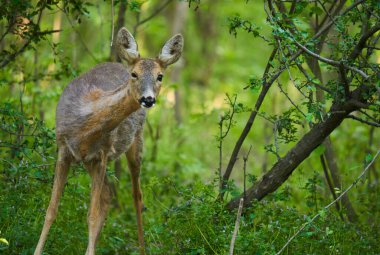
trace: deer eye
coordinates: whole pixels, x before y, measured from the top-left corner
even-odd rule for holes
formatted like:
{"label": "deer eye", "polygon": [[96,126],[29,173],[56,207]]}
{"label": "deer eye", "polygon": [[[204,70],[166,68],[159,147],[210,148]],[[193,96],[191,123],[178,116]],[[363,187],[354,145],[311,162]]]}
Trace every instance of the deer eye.
{"label": "deer eye", "polygon": [[137,79],[138,77],[138,75],[134,72],[132,72],[131,75],[133,79]]}
{"label": "deer eye", "polygon": [[160,73],[157,77],[157,81],[160,81],[161,82],[163,78],[163,75],[161,74]]}

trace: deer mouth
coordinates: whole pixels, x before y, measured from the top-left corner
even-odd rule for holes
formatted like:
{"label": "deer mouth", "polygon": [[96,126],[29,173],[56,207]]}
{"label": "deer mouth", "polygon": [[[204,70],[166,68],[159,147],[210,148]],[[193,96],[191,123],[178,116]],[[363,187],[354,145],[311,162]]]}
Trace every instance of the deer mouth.
{"label": "deer mouth", "polygon": [[148,109],[154,106],[155,104],[156,103],[151,103],[141,102],[140,104],[142,108],[144,108]]}
{"label": "deer mouth", "polygon": [[140,98],[139,102],[141,106],[141,107],[146,108],[150,108],[154,106],[156,102],[155,98],[154,98],[150,96],[148,97],[144,97]]}

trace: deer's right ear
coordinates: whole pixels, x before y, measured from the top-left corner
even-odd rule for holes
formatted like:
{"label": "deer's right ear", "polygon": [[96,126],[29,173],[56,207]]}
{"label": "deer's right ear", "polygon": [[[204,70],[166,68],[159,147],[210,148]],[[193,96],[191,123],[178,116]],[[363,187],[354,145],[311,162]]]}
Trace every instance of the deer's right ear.
{"label": "deer's right ear", "polygon": [[130,32],[125,28],[124,27],[119,30],[119,31],[117,35],[116,44],[117,49],[119,57],[125,60],[130,64],[134,64],[140,57],[140,55],[138,51],[138,47],[136,42],[134,38]]}

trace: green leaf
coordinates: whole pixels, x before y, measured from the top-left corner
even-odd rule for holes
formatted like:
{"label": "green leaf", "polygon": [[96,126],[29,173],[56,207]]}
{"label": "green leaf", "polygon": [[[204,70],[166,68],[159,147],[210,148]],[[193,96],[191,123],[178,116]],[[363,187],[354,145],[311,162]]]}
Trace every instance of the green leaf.
{"label": "green leaf", "polygon": [[369,154],[367,154],[365,158],[365,162],[368,163],[372,161],[373,159],[373,155]]}
{"label": "green leaf", "polygon": [[5,245],[9,246],[9,242],[4,238],[0,238],[0,243],[4,243]]}
{"label": "green leaf", "polygon": [[321,211],[320,209],[318,213],[322,219],[325,219],[326,217],[327,210],[325,209],[321,209]]}
{"label": "green leaf", "polygon": [[313,118],[313,114],[311,113],[307,113],[306,115],[306,119],[308,122],[312,122]]}

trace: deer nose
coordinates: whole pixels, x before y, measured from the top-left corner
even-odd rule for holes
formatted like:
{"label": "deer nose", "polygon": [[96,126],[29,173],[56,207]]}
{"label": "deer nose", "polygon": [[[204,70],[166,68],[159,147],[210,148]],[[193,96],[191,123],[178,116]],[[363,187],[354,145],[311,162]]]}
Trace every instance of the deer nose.
{"label": "deer nose", "polygon": [[156,102],[155,98],[154,98],[150,96],[146,97],[141,97],[139,100],[140,105],[146,108],[148,108],[152,107],[155,103]]}

